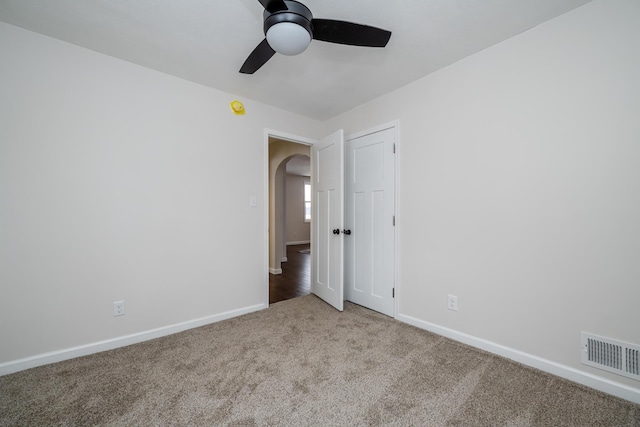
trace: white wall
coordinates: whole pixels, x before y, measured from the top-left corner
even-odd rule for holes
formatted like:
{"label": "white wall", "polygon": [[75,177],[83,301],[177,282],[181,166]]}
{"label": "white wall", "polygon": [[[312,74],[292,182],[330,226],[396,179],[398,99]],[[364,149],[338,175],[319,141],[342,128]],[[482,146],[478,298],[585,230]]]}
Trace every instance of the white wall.
{"label": "white wall", "polygon": [[[322,124],[245,99],[246,116],[233,116],[228,104],[236,97],[15,27],[0,23],[0,343],[0,367],[23,358],[85,345],[202,318],[264,307],[266,283],[264,186],[265,164],[264,128],[317,138]],[[126,315],[113,318],[112,302],[125,299]],[[258,208],[249,208],[249,195],[257,195]]]}
{"label": "white wall", "polygon": [[310,182],[310,177],[299,176],[299,175],[286,174],[285,181],[286,201],[285,199],[286,216],[285,237],[287,243],[296,242],[306,242],[310,241],[310,223],[304,221],[304,182]]}
{"label": "white wall", "polygon": [[[579,333],[585,331],[640,344],[640,48],[640,3],[636,0],[597,0],[327,122],[325,132],[342,127],[348,135],[399,118],[398,168],[399,318],[478,343],[543,360],[547,367],[557,364],[568,373],[576,370],[633,387],[636,398],[640,397],[640,382],[580,365]],[[459,312],[446,309],[447,294],[458,295]]]}

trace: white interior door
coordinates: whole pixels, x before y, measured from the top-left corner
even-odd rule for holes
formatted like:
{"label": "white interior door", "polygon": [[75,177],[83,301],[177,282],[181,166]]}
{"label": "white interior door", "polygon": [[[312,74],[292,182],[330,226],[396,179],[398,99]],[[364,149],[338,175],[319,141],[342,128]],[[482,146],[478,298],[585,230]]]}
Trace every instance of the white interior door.
{"label": "white interior door", "polygon": [[350,140],[346,142],[346,175],[345,228],[352,231],[345,238],[345,298],[350,301],[387,315],[394,316],[395,246],[394,228],[395,202],[395,163],[394,159],[395,129],[392,128]]}
{"label": "white interior door", "polygon": [[312,218],[311,239],[312,243],[311,284],[311,292],[342,312],[344,295],[343,286],[343,231],[344,175],[344,140],[343,131],[339,130],[318,143],[314,144],[311,151],[312,179]]}

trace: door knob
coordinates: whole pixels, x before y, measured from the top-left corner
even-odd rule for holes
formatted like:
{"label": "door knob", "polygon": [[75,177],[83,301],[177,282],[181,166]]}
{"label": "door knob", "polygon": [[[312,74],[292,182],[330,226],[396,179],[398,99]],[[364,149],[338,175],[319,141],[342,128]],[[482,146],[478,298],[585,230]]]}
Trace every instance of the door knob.
{"label": "door knob", "polygon": [[338,229],[334,229],[333,232],[334,235],[338,235],[340,234],[340,230]]}
{"label": "door knob", "polygon": [[342,231],[343,233],[343,234],[347,235],[351,235],[351,230],[347,229]]}

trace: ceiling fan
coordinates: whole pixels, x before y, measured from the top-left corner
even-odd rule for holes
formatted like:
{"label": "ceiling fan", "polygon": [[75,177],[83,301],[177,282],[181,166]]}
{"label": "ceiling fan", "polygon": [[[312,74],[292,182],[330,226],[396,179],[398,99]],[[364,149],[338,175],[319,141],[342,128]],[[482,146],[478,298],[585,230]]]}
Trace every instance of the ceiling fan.
{"label": "ceiling fan", "polygon": [[308,46],[312,39],[341,44],[371,47],[385,47],[391,35],[390,31],[370,26],[343,21],[326,19],[316,19],[305,5],[295,0],[258,0],[265,9],[263,14],[265,39],[253,50],[240,69],[240,73],[253,74],[265,64],[276,52],[286,55],[296,55],[303,52]]}

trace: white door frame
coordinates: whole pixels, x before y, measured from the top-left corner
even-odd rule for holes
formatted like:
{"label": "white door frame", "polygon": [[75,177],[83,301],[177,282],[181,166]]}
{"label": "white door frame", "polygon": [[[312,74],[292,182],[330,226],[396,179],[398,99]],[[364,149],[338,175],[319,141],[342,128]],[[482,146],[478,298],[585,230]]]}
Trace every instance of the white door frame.
{"label": "white door frame", "polygon": [[398,203],[398,160],[400,152],[399,146],[400,138],[400,131],[399,120],[395,120],[390,122],[351,134],[345,136],[345,142],[364,136],[389,129],[394,129],[395,137],[394,175],[394,193],[395,215],[394,246],[394,286],[395,290],[394,307],[394,318],[397,318],[399,312],[400,290],[400,281],[398,265],[398,252],[399,244],[398,239],[400,228],[400,207]]}
{"label": "white door frame", "polygon": [[[263,248],[263,258],[264,262],[263,269],[264,274],[263,297],[265,307],[269,307],[269,137],[271,137],[311,146],[317,142],[317,140],[310,138],[276,130],[265,128],[263,135],[263,162],[264,166],[263,181],[263,219],[264,223]],[[400,127],[399,120],[396,120],[361,131],[345,135],[345,141],[367,135],[373,133],[391,128],[395,129],[396,157],[394,157],[395,167],[395,186],[394,190],[395,196],[396,225],[394,239],[395,246],[394,255],[394,270],[395,288],[394,311],[394,318],[397,318],[399,311],[401,292],[400,286],[401,280],[401,275],[398,268],[398,264],[399,254],[398,255],[400,229],[401,225],[401,206],[398,202],[399,174],[399,157],[401,153],[400,146]]]}
{"label": "white door frame", "polygon": [[271,137],[296,143],[311,146],[317,142],[317,140],[288,133],[265,128],[263,135],[263,166],[264,170],[263,175],[263,218],[264,222],[263,249],[263,255],[264,263],[263,270],[264,274],[263,299],[265,307],[269,307],[269,214],[269,138]]}

